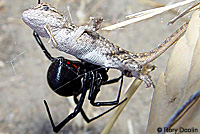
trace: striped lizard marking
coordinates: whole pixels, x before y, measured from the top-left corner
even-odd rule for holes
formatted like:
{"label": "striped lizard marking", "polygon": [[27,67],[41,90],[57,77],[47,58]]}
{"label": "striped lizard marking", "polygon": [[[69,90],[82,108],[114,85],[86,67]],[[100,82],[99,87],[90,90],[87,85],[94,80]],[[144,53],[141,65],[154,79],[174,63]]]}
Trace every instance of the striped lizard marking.
{"label": "striped lizard marking", "polygon": [[[51,38],[53,44],[58,50],[63,51],[76,57],[79,59],[93,64],[102,66],[106,68],[114,68],[122,71],[125,76],[130,77],[134,77],[138,78],[142,80],[146,83],[148,87],[154,84],[153,83],[149,74],[155,67],[155,66],[148,64],[157,58],[167,50],[171,46],[176,43],[179,38],[183,35],[187,28],[188,24],[187,22],[182,26],[162,43],[157,47],[149,52],[139,53],[134,53],[127,51],[120,47],[112,43],[107,39],[100,35],[96,32],[100,27],[102,21],[101,18],[92,18],[93,25],[87,25],[77,26],[68,22],[66,17],[55,8],[47,3],[42,3],[23,11],[22,18],[24,22],[41,36],[47,38]],[[146,73],[142,70],[150,70]]]}

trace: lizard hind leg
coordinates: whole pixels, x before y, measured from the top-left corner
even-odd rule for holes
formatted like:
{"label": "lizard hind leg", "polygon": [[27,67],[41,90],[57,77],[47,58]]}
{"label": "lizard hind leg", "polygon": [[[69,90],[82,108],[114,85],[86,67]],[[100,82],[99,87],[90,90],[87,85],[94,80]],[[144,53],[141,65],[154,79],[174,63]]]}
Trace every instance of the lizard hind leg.
{"label": "lizard hind leg", "polygon": [[148,74],[152,71],[155,70],[156,66],[151,64],[147,64],[143,69],[139,76],[139,79],[143,80],[146,84],[148,88],[149,87],[152,85],[153,88],[155,88],[155,85],[151,78],[152,77]]}
{"label": "lizard hind leg", "polygon": [[152,77],[148,74],[144,75],[145,74],[140,74],[139,79],[143,80],[145,82],[146,86],[146,87],[150,87],[152,85],[153,88],[155,88],[155,85],[151,78]]}
{"label": "lizard hind leg", "polygon": [[139,79],[144,81],[147,87],[153,86],[151,87],[155,88],[155,85],[151,78],[152,77],[148,74],[152,71],[155,70],[156,66],[151,64],[146,64],[148,65],[145,65],[141,71],[139,73],[137,78],[139,78]]}

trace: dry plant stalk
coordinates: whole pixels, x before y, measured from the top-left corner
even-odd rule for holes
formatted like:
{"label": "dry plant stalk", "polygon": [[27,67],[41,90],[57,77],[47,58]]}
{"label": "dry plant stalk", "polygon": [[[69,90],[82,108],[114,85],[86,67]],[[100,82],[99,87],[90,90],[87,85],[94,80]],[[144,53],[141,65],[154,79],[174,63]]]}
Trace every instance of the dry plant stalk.
{"label": "dry plant stalk", "polygon": [[[154,92],[149,120],[147,131],[148,134],[157,133],[157,129],[163,126],[175,112],[180,107],[189,99],[191,95],[199,89],[200,77],[200,73],[199,71],[200,65],[200,18],[199,16],[200,12],[198,9],[192,16],[192,17],[187,30],[185,34],[177,43],[172,53],[165,72],[161,73],[161,74],[158,80],[157,85]],[[179,120],[174,125],[171,129],[178,129],[179,133],[181,128],[200,128],[200,102],[198,99],[197,102],[189,108]]]}
{"label": "dry plant stalk", "polygon": [[111,129],[119,116],[129,101],[134,93],[135,93],[139,86],[141,85],[142,81],[138,79],[135,79],[133,83],[131,85],[128,90],[123,97],[122,101],[123,100],[126,98],[127,98],[127,100],[119,106],[116,110],[114,114],[109,121],[101,133],[102,134],[107,134]]}
{"label": "dry plant stalk", "polygon": [[[132,84],[125,95],[124,96],[125,99],[127,96],[127,101],[125,103],[118,107],[118,108],[112,118],[111,118],[106,126],[102,132],[102,134],[107,134],[111,129],[117,119],[124,108],[132,96],[138,88],[140,86],[141,82],[141,80],[140,82],[137,78]],[[150,133],[152,133],[151,131]],[[153,133],[155,133],[154,131]],[[158,108],[159,110],[159,107]]]}
{"label": "dry plant stalk", "polygon": [[177,7],[182,6],[195,1],[196,0],[184,0],[186,1],[179,2],[172,5],[167,6],[163,7],[156,8],[148,10],[147,10],[140,12],[130,15],[126,16],[126,18],[134,18],[132,19],[126,20],[119,23],[115,24],[102,28],[102,30],[113,30],[118,28],[123,27],[130,24],[140,21],[150,18],[154,16],[162,13],[171,9],[173,9]]}
{"label": "dry plant stalk", "polygon": [[[111,129],[119,116],[129,101],[133,95],[139,87],[141,85],[142,81],[136,78],[128,89],[126,93],[124,95],[122,100],[126,99],[126,101],[120,105],[119,105],[114,114],[109,121],[106,126],[103,130],[101,134],[107,134]],[[148,74],[152,71],[150,66],[146,68],[143,71],[144,74]]]}
{"label": "dry plant stalk", "polygon": [[[174,125],[175,124],[187,113],[198,100],[200,96],[200,87],[189,99],[185,102],[184,103],[170,118],[162,128],[160,134],[164,134],[165,133],[165,129],[167,128],[169,129],[173,127]],[[198,128],[197,131],[198,133]]]}

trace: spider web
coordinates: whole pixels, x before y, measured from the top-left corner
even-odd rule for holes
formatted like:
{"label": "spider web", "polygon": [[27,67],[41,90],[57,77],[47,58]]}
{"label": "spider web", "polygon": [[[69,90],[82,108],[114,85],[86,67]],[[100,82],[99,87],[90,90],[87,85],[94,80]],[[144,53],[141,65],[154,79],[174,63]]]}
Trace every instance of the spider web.
{"label": "spider web", "polygon": [[[69,107],[71,103],[51,92],[46,81],[46,73],[50,62],[45,56],[37,44],[32,35],[32,30],[25,25],[21,19],[21,14],[23,10],[37,3],[31,0],[11,1],[0,0],[0,83],[0,133],[8,132],[17,133],[52,133],[50,126],[43,103],[43,99],[46,99],[49,103],[53,116],[54,120],[56,123],[63,119],[73,108]],[[141,23],[135,24],[109,32],[100,31],[100,33],[111,41],[125,49],[134,52],[141,52],[150,50],[155,47],[173,32],[183,22],[180,22],[173,27],[173,29],[166,26],[168,20],[174,16],[174,14],[165,14]],[[67,6],[70,6],[70,11],[74,24],[80,24],[87,23],[90,16],[102,16],[104,19],[103,25],[107,25],[113,23],[123,20],[125,15],[153,7],[149,4],[142,4],[138,1],[128,0],[123,1],[107,0],[97,1],[99,0],[89,1],[59,0],[42,0],[42,2],[47,2],[59,8],[66,15],[68,15]],[[149,106],[152,92],[152,90],[147,89],[139,90],[139,91],[128,107],[119,123],[118,127],[114,128],[113,133],[132,133],[134,128],[134,133],[144,133],[148,117]],[[100,98],[101,100],[114,99],[117,93],[118,85],[111,86],[101,89],[105,91]],[[109,117],[107,116],[94,122],[91,128],[88,128],[87,134],[90,130],[93,132],[99,133]],[[82,128],[84,125],[78,120],[75,125],[71,122],[64,128],[65,132],[70,132],[74,133],[78,131],[83,132]],[[62,55],[68,59],[75,58],[51,48],[51,46],[46,39],[43,39],[44,43],[52,55],[56,57]],[[156,65],[160,67],[153,75],[155,81],[156,77],[165,66],[163,63],[167,62],[167,56],[163,56],[161,59],[156,61]],[[87,113],[92,116],[100,113],[99,108],[92,110],[86,106]],[[131,79],[124,79],[124,88],[129,86]],[[108,76],[112,78],[118,76],[115,71],[111,71]],[[166,0],[161,3],[168,3],[168,1]],[[161,2],[158,0],[156,0],[152,2]],[[166,55],[170,54],[168,51]],[[163,34],[163,28],[165,32]],[[87,103],[87,97],[85,101]]]}

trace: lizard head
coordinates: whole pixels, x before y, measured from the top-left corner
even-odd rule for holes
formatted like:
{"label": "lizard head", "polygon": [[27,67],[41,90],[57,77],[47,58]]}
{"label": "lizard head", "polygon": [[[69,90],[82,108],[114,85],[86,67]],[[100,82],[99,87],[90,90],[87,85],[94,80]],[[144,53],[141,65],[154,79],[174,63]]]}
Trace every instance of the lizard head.
{"label": "lizard head", "polygon": [[23,11],[22,16],[23,21],[31,28],[37,32],[40,36],[44,37],[49,38],[49,36],[46,31],[45,28],[46,25],[50,25],[48,26],[55,28],[59,28],[66,24],[67,23],[66,19],[67,20],[58,10],[49,4],[47,3],[42,3],[30,8]]}

